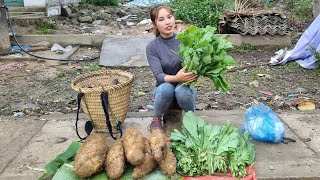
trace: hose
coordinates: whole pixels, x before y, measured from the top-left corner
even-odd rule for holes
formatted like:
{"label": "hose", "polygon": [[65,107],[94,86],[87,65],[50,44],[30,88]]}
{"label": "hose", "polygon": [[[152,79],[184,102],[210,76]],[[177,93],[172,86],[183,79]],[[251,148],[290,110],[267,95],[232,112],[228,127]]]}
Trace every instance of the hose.
{"label": "hose", "polygon": [[[98,56],[93,58],[80,60],[81,59],[76,60],[72,59],[62,59],[50,58],[38,56],[30,53],[24,50],[19,43],[16,37],[13,29],[8,7],[4,6],[6,5],[1,5],[0,8],[4,8],[5,10],[8,21],[9,27],[13,35],[14,40],[18,46],[21,50],[23,52],[31,56],[41,59],[57,61],[91,61],[95,60],[100,57]],[[19,53],[17,52],[11,52],[7,53],[0,53],[0,56],[12,54]]]}

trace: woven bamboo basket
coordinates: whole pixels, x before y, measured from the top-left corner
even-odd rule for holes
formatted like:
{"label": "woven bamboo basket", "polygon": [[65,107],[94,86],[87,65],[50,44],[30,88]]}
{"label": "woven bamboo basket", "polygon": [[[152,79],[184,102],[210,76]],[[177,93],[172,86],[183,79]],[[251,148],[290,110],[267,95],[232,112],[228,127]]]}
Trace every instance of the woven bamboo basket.
{"label": "woven bamboo basket", "polygon": [[131,86],[133,81],[133,75],[127,72],[119,70],[100,70],[102,71],[97,71],[78,76],[73,80],[71,85],[73,89],[79,93],[84,93],[83,97],[81,101],[81,107],[85,113],[91,120],[93,124],[94,130],[97,132],[107,132],[106,117],[103,108],[100,96],[102,92],[108,92],[109,106],[108,105],[109,112],[109,116],[113,131],[116,132],[116,124],[125,120],[127,113],[128,109]]}

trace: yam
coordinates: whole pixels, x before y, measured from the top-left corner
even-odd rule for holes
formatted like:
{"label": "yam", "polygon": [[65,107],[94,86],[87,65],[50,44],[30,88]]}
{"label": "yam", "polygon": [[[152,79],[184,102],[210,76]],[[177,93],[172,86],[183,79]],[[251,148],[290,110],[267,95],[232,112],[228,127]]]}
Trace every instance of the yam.
{"label": "yam", "polygon": [[88,136],[84,143],[77,153],[75,157],[74,164],[74,170],[75,174],[82,178],[86,178],[91,176],[101,170],[104,163],[105,157],[108,150],[107,141],[106,135],[101,133],[96,133]]}
{"label": "yam", "polygon": [[119,139],[115,141],[115,142],[108,151],[105,163],[105,169],[108,175],[111,179],[117,179],[121,177],[124,172],[125,168],[125,158],[123,145],[121,139]]}
{"label": "yam", "polygon": [[144,137],[143,136],[144,144],[144,149],[145,153],[152,153],[151,148],[151,144],[149,140],[150,139],[148,139]]}
{"label": "yam", "polygon": [[173,176],[176,172],[176,159],[174,154],[167,146],[166,151],[166,155],[164,159],[158,162],[159,164],[160,170],[165,174],[169,176]]}
{"label": "yam", "polygon": [[133,171],[132,176],[132,177],[136,179],[141,178],[148,174],[149,173],[155,168],[157,164],[152,154],[151,149],[150,141],[146,138],[144,138],[145,148],[145,160],[143,164],[139,166],[136,166]]}
{"label": "yam", "polygon": [[135,128],[128,128],[125,133],[123,139],[123,144],[125,152],[125,156],[128,162],[135,166],[137,166],[142,165],[145,159],[144,148],[144,142],[143,137],[139,130]]}
{"label": "yam", "polygon": [[151,145],[152,154],[157,162],[161,161],[166,155],[166,149],[167,145],[165,140],[166,138],[164,133],[159,129],[152,131],[150,139]]}

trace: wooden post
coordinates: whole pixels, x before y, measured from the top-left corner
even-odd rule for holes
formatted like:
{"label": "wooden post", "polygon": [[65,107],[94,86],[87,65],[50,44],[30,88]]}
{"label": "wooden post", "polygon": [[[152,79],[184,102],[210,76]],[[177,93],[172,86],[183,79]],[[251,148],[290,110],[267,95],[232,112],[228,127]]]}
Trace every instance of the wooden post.
{"label": "wooden post", "polygon": [[1,6],[4,5],[4,0],[0,0],[0,49],[0,53],[7,52],[9,52],[10,47],[10,43],[9,32],[7,20],[6,15],[6,11],[3,7],[2,9]]}
{"label": "wooden post", "polygon": [[319,14],[320,12],[320,0],[313,0],[313,15],[315,19]]}

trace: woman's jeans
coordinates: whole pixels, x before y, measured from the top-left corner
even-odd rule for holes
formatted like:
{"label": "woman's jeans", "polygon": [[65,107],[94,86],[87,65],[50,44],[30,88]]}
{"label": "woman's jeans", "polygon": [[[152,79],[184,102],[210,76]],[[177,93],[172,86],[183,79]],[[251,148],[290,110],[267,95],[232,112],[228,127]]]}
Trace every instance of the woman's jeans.
{"label": "woman's jeans", "polygon": [[154,112],[156,116],[162,116],[172,104],[175,99],[177,104],[180,108],[186,112],[189,111],[193,111],[194,113],[195,107],[195,103],[197,92],[195,88],[191,88],[188,86],[179,86],[182,84],[178,84],[177,87],[170,83],[162,83],[162,84],[156,87],[153,92],[154,102]]}

